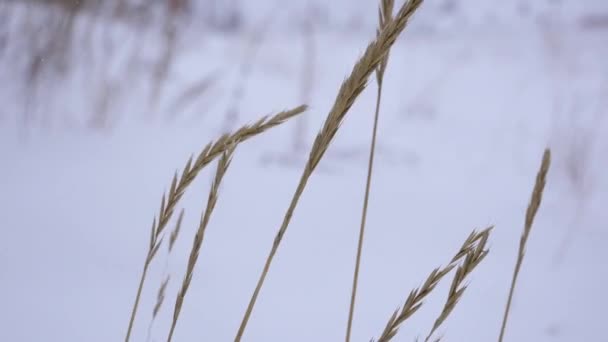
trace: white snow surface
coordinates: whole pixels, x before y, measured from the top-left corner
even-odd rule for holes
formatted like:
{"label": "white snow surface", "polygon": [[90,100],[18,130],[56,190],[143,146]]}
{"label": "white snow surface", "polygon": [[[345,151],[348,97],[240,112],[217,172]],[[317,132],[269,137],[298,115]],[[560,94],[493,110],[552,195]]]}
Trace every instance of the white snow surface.
{"label": "white snow surface", "polygon": [[[443,36],[405,33],[392,50],[384,88],[378,143],[352,341],[366,341],[380,334],[391,314],[434,268],[446,264],[472,230],[495,225],[489,242],[490,254],[472,274],[463,298],[438,333],[447,341],[493,341],[498,336],[530,194],[544,147],[551,146],[554,157],[541,207],[529,239],[507,330],[507,341],[608,341],[605,330],[608,280],[608,235],[606,205],[608,198],[608,120],[597,119],[597,110],[607,116],[608,74],[606,33],[558,31],[560,55],[549,49],[546,35],[536,30],[489,31]],[[33,128],[26,135],[15,121],[18,105],[8,102],[0,128],[0,341],[119,341],[123,340],[148,244],[150,226],[173,175],[209,141],[218,137],[245,44],[239,37],[208,35],[198,43],[183,47],[169,84],[175,88],[219,68],[224,80],[209,100],[199,101],[177,120],[142,121],[148,107],[136,90],[118,117],[137,117],[120,121],[107,133],[54,126],[49,129]],[[278,252],[245,333],[244,341],[334,341],[344,339],[361,211],[376,88],[373,76],[366,90],[352,108],[328,152],[310,180]],[[176,332],[174,341],[225,341],[233,338],[301,173],[305,154],[295,155],[291,149],[294,126],[292,122],[239,145],[222,186]],[[258,52],[240,109],[239,125],[300,104],[302,42],[278,33],[267,38]],[[134,329],[133,341],[147,341],[151,312],[162,277],[172,275],[164,305],[150,332],[149,341],[165,341],[178,287],[182,279],[195,230],[206,201],[215,164],[201,172],[177,208],[185,208],[184,224],[175,249],[169,257],[163,247],[150,269]],[[311,109],[307,112],[309,145],[332,104],[340,84],[374,33],[363,34],[317,33]],[[450,281],[445,279],[413,317],[404,324],[394,341],[407,341],[426,336],[445,299]],[[596,135],[584,171],[584,193],[568,181],[568,149],[576,143],[569,134]],[[86,94],[80,95],[78,80],[54,89],[53,115],[87,109]],[[556,108],[566,108],[566,123],[556,124]],[[562,240],[569,239],[566,255],[557,261]],[[2,99],[9,100],[10,86],[5,78]],[[287,155],[296,162],[276,162]],[[5,60],[2,76],[11,68]]]}

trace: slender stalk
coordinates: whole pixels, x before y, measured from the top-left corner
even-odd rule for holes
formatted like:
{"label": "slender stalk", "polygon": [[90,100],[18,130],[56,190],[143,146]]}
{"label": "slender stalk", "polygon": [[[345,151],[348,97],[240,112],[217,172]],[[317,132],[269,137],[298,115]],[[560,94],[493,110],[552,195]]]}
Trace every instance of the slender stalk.
{"label": "slender stalk", "polygon": [[289,207],[284,217],[283,222],[277,233],[261,274],[246,310],[235,338],[237,342],[241,340],[262,286],[266,278],[269,268],[282,240],[298,202],[310,177],[327,150],[344,119],[347,113],[354,103],[356,99],[365,89],[369,77],[382,61],[399,35],[403,31],[412,16],[424,0],[409,0],[404,3],[394,20],[388,23],[373,42],[369,44],[364,54],[354,66],[350,76],[342,83],[333,106],[327,116],[324,124],[314,141],[311,151],[300,180]]}
{"label": "slender stalk", "polygon": [[360,266],[363,244],[367,214],[372,175],[373,171],[373,165],[375,150],[377,131],[380,103],[382,88],[382,82],[378,86],[376,106],[376,110],[373,128],[372,138],[368,164],[368,170],[364,200],[363,205],[361,221],[355,267],[352,288],[346,336],[346,342],[350,341],[355,304]]}
{"label": "slender stalk", "polygon": [[[152,231],[149,249],[144,265],[138,288],[129,323],[127,334],[125,338],[125,342],[129,340],[137,311],[144,283],[147,273],[147,271],[151,262],[161,246],[163,241],[163,237],[158,238],[158,236],[155,237],[154,233],[156,225],[156,218],[152,225]],[[164,207],[164,196],[161,207]]]}
{"label": "slender stalk", "polygon": [[273,245],[266,260],[264,267],[245,313],[244,317],[236,336],[235,341],[240,341],[244,333],[248,321],[258,296],[268,272],[273,259],[278,249],[278,247],[282,239],[284,233],[305,187],[310,174],[307,177],[305,171],[296,190],[286,214],[282,225],[274,240]]}
{"label": "slender stalk", "polygon": [[516,282],[522,265],[525,254],[525,248],[533,223],[536,214],[540,206],[544,189],[546,182],[546,178],[551,162],[551,154],[549,149],[545,149],[540,168],[537,174],[534,188],[526,213],[524,229],[521,237],[517,259],[514,270],[506,306],[505,309],[500,333],[498,341],[502,342],[503,340],[509,315]]}
{"label": "slender stalk", "polygon": [[[375,111],[368,165],[368,169],[362,214],[355,265],[349,310],[345,342],[350,342],[357,290],[360,265],[361,260],[364,237],[372,175],[377,135],[377,129],[378,125],[384,73],[388,62],[389,53],[387,53],[379,65],[376,70],[377,87],[377,91]],[[377,36],[380,32],[392,18],[394,4],[394,0],[382,0],[380,4],[379,13],[379,26]]]}
{"label": "slender stalk", "polygon": [[129,341],[131,334],[133,325],[140,299],[144,283],[146,277],[149,264],[150,256],[148,255],[144,264],[143,270],[141,275],[137,292],[135,300],[134,305],[133,305],[125,341]]}

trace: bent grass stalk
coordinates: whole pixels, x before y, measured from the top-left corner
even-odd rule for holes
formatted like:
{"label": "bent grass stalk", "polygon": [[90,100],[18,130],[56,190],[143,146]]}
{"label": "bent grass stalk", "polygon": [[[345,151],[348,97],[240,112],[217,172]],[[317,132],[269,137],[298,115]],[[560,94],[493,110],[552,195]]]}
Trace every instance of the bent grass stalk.
{"label": "bent grass stalk", "polygon": [[179,179],[176,173],[173,179],[168,195],[163,194],[160,210],[158,218],[153,220],[148,251],[145,260],[130,318],[125,340],[125,342],[129,342],[143,287],[149,266],[159,248],[162,243],[163,238],[162,234],[173,213],[176,206],[182,197],[186,189],[194,180],[202,169],[223,153],[229,149],[231,145],[243,142],[272,128],[282,124],[288,120],[302,113],[307,109],[307,105],[302,105],[293,109],[281,112],[271,117],[267,116],[263,117],[253,124],[243,126],[235,132],[231,134],[225,133],[217,140],[206,145],[199,154],[194,162],[192,156],[188,161],[185,166]]}

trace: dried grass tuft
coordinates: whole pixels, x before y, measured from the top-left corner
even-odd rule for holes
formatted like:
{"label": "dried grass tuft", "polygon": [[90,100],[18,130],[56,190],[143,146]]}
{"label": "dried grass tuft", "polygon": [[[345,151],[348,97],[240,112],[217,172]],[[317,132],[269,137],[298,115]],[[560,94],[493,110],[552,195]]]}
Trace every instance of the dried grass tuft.
{"label": "dried grass tuft", "polygon": [[[452,261],[455,262],[464,257],[462,264],[458,266],[451,284],[447,299],[439,316],[435,321],[433,326],[426,338],[425,342],[429,341],[435,332],[443,323],[451,313],[459,301],[467,287],[464,283],[465,279],[472,271],[486,256],[488,251],[484,249],[489,236],[489,231],[493,228],[488,228],[486,233],[470,236],[471,241],[465,242],[462,249]],[[438,337],[436,341],[442,338]]]}
{"label": "dried grass tuft", "polygon": [[[390,49],[423,0],[407,0],[393,18],[394,1],[390,0],[381,0],[379,12],[379,25],[376,38],[367,48],[339,89],[336,99],[315,139],[299,182],[275,237],[261,273],[234,340],[241,340],[264,282],[305,187],[338,131],[348,111],[365,88],[371,74],[375,73],[378,88],[370,149],[366,187],[362,213],[346,337],[346,342],[350,341],[353,320],[358,279],[370,191],[384,74],[387,67]],[[169,191],[163,195],[159,212],[152,224],[149,245],[125,341],[129,339],[148,268],[158,251],[165,237],[164,231],[184,193],[205,166],[220,157],[208,197],[207,205],[202,214],[190,253],[184,278],[176,298],[168,340],[172,340],[185,298],[191,283],[209,221],[218,199],[219,187],[228,168],[235,149],[238,144],[292,118],[306,110],[306,105],[282,112],[272,117],[265,117],[251,125],[244,126],[232,134],[224,134],[217,140],[206,145],[196,158],[191,157],[181,173],[174,176]],[[421,308],[426,298],[451,271],[455,270],[447,298],[424,341],[440,341],[443,336],[434,336],[458,304],[467,288],[466,279],[488,254],[487,243],[493,226],[480,231],[473,231],[447,265],[433,270],[421,286],[411,291],[402,307],[394,311],[377,341],[382,342],[390,341],[398,332],[403,323]],[[546,149],[530,202],[527,209],[525,222],[499,340],[502,342],[515,285],[525,253],[525,248],[535,216],[540,206],[551,158],[550,150]],[[159,289],[152,315],[151,327],[164,302],[170,277],[165,275]],[[179,235],[184,213],[182,209],[173,230],[169,235],[168,252],[172,250]],[[228,115],[227,125],[232,124]]]}
{"label": "dried grass tuft", "polygon": [[298,202],[311,175],[322,158],[342,123],[346,114],[356,99],[365,88],[369,77],[382,61],[399,35],[404,29],[410,18],[423,1],[421,0],[411,0],[404,3],[394,20],[390,21],[382,30],[377,37],[367,48],[364,54],[355,65],[350,75],[343,83],[340,88],[334,104],[329,113],[322,128],[315,139],[307,162],[291,202],[285,214],[282,225],[277,233],[268,256],[237,333],[234,341],[240,341],[268,272],[271,264],[289,224]]}
{"label": "dried grass tuft", "polygon": [[451,270],[457,266],[459,261],[464,260],[458,269],[461,275],[457,278],[463,277],[470,273],[483,259],[487,255],[488,251],[485,247],[489,234],[494,227],[489,227],[480,232],[473,231],[464,243],[459,251],[448,265],[442,268],[437,268],[432,271],[422,286],[411,291],[405,303],[401,309],[397,309],[389,319],[382,333],[377,342],[388,342],[396,335],[400,326],[418,310],[423,305],[423,301],[435,288],[441,279],[447,275]]}
{"label": "dried grass tuft", "polygon": [[242,142],[271,128],[281,124],[306,110],[307,107],[303,105],[291,110],[282,112],[270,118],[266,116],[260,119],[252,125],[245,125],[232,134],[224,134],[217,140],[205,146],[195,160],[191,157],[186,164],[179,180],[176,173],[173,179],[166,203],[164,195],[161,204],[158,225],[154,228],[153,235],[158,239],[164,228],[171,217],[177,203],[181,198],[186,189],[192,182],[203,168],[216,158],[229,149],[231,145]]}
{"label": "dried grass tuft", "polygon": [[283,123],[292,118],[302,113],[307,109],[307,105],[302,105],[293,109],[281,112],[271,117],[267,116],[263,117],[253,124],[243,126],[235,132],[231,134],[225,133],[217,140],[206,145],[193,162],[192,156],[188,161],[185,166],[179,179],[176,173],[172,181],[168,195],[163,193],[158,218],[154,218],[150,234],[149,248],[144,263],[142,272],[125,339],[128,342],[130,338],[141,295],[142,290],[149,266],[161,245],[163,240],[163,232],[165,228],[172,216],[176,206],[184,194],[186,189],[194,180],[202,169],[219,156],[229,150],[232,146],[245,141]]}

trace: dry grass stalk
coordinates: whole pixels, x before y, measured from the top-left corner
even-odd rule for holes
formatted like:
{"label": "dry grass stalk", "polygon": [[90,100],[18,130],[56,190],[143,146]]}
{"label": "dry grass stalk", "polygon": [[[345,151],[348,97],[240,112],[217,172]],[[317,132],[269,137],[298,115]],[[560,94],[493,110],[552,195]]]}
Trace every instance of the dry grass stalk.
{"label": "dry grass stalk", "polygon": [[161,284],[157,293],[157,300],[153,309],[152,318],[148,326],[146,341],[150,341],[151,339],[152,330],[156,316],[159,313],[165,298],[166,289],[170,280],[170,276],[166,276]]}
{"label": "dry grass stalk", "polygon": [[[154,323],[155,319],[163,305],[165,297],[166,289],[170,280],[170,276],[167,275],[168,271],[168,261],[166,260],[164,272],[164,280],[161,284],[157,293],[157,300],[155,305],[153,309],[152,318],[149,324],[148,329],[148,336],[146,341],[149,341]],[[169,256],[173,248],[174,244],[178,237],[181,230],[181,226],[183,221],[184,213],[184,209],[182,209],[179,215],[174,228],[170,235],[167,254]]]}
{"label": "dry grass stalk", "polygon": [[[467,271],[466,274],[470,273],[487,254],[487,249],[484,249],[492,226],[480,232],[473,231],[467,239],[460,250],[446,267],[434,269],[427,278],[425,282],[422,286],[411,291],[405,303],[401,309],[397,309],[390,318],[377,342],[388,342],[396,335],[401,324],[414,314],[422,305],[424,300],[435,288],[441,279],[446,275],[464,258],[463,264],[460,268]],[[460,270],[461,274],[465,272]]]}
{"label": "dry grass stalk", "polygon": [[506,306],[505,309],[500,333],[498,341],[502,342],[504,337],[514,290],[524,257],[526,244],[532,227],[535,216],[540,206],[548,172],[551,161],[551,154],[550,149],[545,149],[540,168],[537,174],[535,184],[528,207],[527,206],[524,229],[520,241],[518,255],[514,270]]}
{"label": "dry grass stalk", "polygon": [[[165,280],[161,285],[157,294],[157,302],[153,310],[153,322],[163,304],[165,296],[166,285],[167,286],[171,276],[167,276],[168,262],[165,266]],[[183,221],[184,213],[185,213],[183,208],[180,213],[176,222],[174,230],[171,232],[168,247],[168,254],[170,254],[177,239],[181,230],[181,226]]]}
{"label": "dry grass stalk", "polygon": [[212,183],[208,198],[207,206],[201,218],[199,226],[194,238],[193,245],[190,254],[186,272],[181,288],[177,296],[174,311],[173,319],[167,342],[171,341],[177,324],[183,303],[185,297],[189,288],[202,244],[203,243],[204,235],[212,213],[216,205],[219,192],[219,187],[224,176],[230,164],[232,156],[237,144],[232,144],[227,151],[223,153],[217,167],[215,177]]}
{"label": "dry grass stalk", "polygon": [[141,294],[149,266],[162,242],[163,237],[161,235],[168,222],[172,216],[176,206],[183,195],[187,187],[191,184],[202,169],[216,158],[228,150],[232,145],[240,143],[283,123],[292,118],[305,111],[307,106],[303,105],[293,109],[281,112],[272,117],[264,116],[256,122],[250,125],[243,126],[235,132],[231,134],[224,134],[217,140],[206,145],[194,161],[191,157],[186,164],[179,181],[175,173],[168,196],[163,194],[158,220],[155,218],[152,225],[148,252],[145,261],[130,319],[125,341],[129,341]]}
{"label": "dry grass stalk", "polygon": [[[347,323],[346,342],[350,341],[353,320],[357,289],[359,273],[363,244],[370,192],[377,135],[383,80],[384,73],[388,62],[389,53],[387,52],[376,69],[377,91],[376,103],[368,165],[368,169],[361,221],[355,265],[349,310],[349,314]],[[394,0],[382,0],[379,9],[379,28],[376,35],[379,35],[381,31],[392,19],[394,4]]]}
{"label": "dry grass stalk", "polygon": [[[478,240],[473,241],[473,243],[477,242],[476,246],[465,243],[459,254],[464,255],[464,260],[461,265],[458,266],[451,284],[447,300],[439,316],[435,321],[433,326],[426,338],[425,342],[429,341],[435,332],[447,318],[453,310],[462,296],[467,287],[466,285],[463,285],[465,279],[472,271],[486,256],[488,251],[484,249],[489,236],[489,232],[492,228],[490,227],[485,235],[478,236]],[[439,337],[434,341],[437,341],[441,338]],[[460,258],[452,260],[454,262]]]}
{"label": "dry grass stalk", "polygon": [[[382,30],[393,18],[392,14],[394,9],[394,0],[381,0],[381,4],[379,10],[379,27],[377,31],[378,36]],[[378,85],[382,84],[384,73],[386,69],[388,63],[389,53],[387,53],[380,63],[376,70],[376,74]]]}
{"label": "dry grass stalk", "polygon": [[303,192],[308,180],[325,153],[348,111],[358,96],[364,89],[370,76],[378,66],[408,22],[410,18],[423,1],[421,0],[409,0],[403,5],[394,19],[388,23],[373,42],[369,44],[364,54],[355,65],[350,75],[343,83],[340,88],[334,104],[330,111],[322,128],[315,139],[309,157],[294,195],[285,215],[281,226],[276,236],[253,294],[251,298],[234,341],[240,341],[242,337],[256,301],[273,259],[285,233],[299,199]]}
{"label": "dry grass stalk", "polygon": [[155,319],[164,301],[165,296],[166,288],[169,282],[170,278],[171,277],[167,276],[161,285],[157,294],[157,301],[154,307],[153,312],[153,320]]}
{"label": "dry grass stalk", "polygon": [[270,118],[266,116],[260,119],[252,125],[245,125],[232,134],[224,134],[216,141],[207,145],[201,152],[193,163],[192,156],[188,161],[178,182],[177,173],[173,179],[170,191],[166,203],[164,195],[161,204],[161,208],[158,225],[152,235],[158,237],[172,215],[176,204],[181,198],[186,189],[191,183],[202,169],[212,161],[230,148],[231,145],[242,142],[271,128],[281,124],[304,111],[307,107],[303,105],[291,110],[282,112]]}
{"label": "dry grass stalk", "polygon": [[181,225],[183,220],[184,214],[184,209],[182,209],[178,217],[176,224],[175,229],[171,232],[170,237],[168,249],[169,253],[171,252],[174,245],[179,235],[181,229]]}

